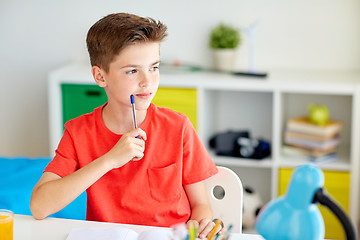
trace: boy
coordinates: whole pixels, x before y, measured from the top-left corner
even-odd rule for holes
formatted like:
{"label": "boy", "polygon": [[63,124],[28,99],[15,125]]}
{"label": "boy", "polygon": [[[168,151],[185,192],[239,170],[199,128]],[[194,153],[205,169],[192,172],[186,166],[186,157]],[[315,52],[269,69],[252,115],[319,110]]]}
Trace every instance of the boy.
{"label": "boy", "polygon": [[[87,37],[87,43],[94,79],[99,86],[104,88],[108,98],[108,102],[91,113],[81,116],[66,123],[63,136],[56,151],[56,155],[46,168],[41,178],[34,188],[30,205],[33,216],[37,219],[41,219],[62,209],[86,190],[88,198],[87,207],[87,220],[114,222],[129,224],[151,225],[168,227],[176,223],[195,221],[199,222],[199,235],[202,239],[210,232],[214,225],[210,206],[206,195],[203,180],[217,173],[217,169],[198,137],[188,118],[181,114],[164,108],[156,107],[151,102],[159,86],[160,43],[167,35],[165,25],[152,19],[124,13],[111,14],[101,19],[90,28]],[[138,128],[134,129],[132,110],[130,102],[130,95],[134,95]]]}

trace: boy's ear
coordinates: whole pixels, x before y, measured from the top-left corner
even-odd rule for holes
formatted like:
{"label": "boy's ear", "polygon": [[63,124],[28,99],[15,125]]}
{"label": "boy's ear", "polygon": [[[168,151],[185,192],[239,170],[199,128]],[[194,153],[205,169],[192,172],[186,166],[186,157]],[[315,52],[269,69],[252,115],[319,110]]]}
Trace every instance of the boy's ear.
{"label": "boy's ear", "polygon": [[104,76],[103,70],[99,67],[97,66],[93,66],[91,70],[92,72],[92,74],[96,83],[101,87],[106,87],[106,82]]}

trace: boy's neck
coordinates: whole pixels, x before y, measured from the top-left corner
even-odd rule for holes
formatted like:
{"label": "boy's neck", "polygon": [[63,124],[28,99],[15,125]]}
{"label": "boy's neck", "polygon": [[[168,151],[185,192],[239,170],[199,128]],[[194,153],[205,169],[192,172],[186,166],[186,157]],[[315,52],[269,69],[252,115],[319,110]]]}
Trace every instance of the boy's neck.
{"label": "boy's neck", "polygon": [[[134,129],[134,126],[132,110],[130,107],[119,108],[121,107],[115,107],[108,103],[103,109],[102,113],[102,117],[105,125],[109,130],[116,134],[122,135]],[[136,111],[137,126],[139,127],[144,121],[146,116],[147,111],[146,110],[144,111]]]}

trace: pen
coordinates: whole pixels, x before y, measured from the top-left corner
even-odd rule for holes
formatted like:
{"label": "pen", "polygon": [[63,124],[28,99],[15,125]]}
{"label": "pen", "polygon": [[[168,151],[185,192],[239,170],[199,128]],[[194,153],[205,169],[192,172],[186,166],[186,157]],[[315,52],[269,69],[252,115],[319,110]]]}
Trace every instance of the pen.
{"label": "pen", "polygon": [[212,239],[215,235],[216,231],[220,225],[221,224],[221,220],[219,219],[217,219],[215,223],[215,225],[210,233],[209,238],[208,236],[208,240],[212,240]]}
{"label": "pen", "polygon": [[231,232],[231,230],[233,226],[234,225],[230,224],[227,230],[227,231],[222,239],[225,240],[229,239]]}
{"label": "pen", "polygon": [[[130,95],[130,97],[132,108],[134,123],[135,130],[137,127],[136,114],[135,109],[135,105],[134,96],[132,95]],[[138,136],[135,138],[139,138]]]}

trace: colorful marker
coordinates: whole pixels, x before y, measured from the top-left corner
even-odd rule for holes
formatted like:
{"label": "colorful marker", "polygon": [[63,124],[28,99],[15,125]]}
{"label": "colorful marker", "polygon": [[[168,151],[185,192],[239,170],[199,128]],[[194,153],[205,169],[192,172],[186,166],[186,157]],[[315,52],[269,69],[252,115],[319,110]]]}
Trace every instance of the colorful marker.
{"label": "colorful marker", "polygon": [[225,240],[229,239],[231,232],[231,230],[233,226],[234,225],[230,224],[227,230],[227,231],[222,239],[223,240]]}
{"label": "colorful marker", "polygon": [[199,225],[197,221],[191,221],[188,223],[189,227],[188,225],[189,240],[195,240],[197,236],[198,228]]}

